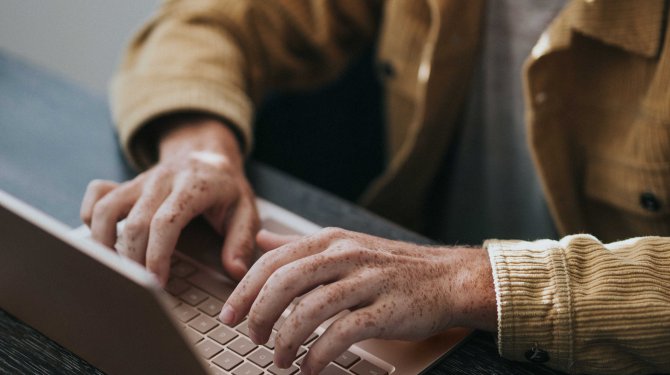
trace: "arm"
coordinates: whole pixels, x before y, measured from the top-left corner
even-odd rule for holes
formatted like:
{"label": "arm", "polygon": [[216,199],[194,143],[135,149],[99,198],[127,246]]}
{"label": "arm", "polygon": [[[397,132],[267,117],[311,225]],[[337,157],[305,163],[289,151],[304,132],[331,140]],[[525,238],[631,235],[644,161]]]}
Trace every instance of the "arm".
{"label": "arm", "polygon": [[526,361],[534,346],[546,353],[549,365],[573,373],[645,373],[670,371],[670,259],[670,243],[668,238],[644,237],[606,244],[589,235],[567,236],[560,241],[545,240],[533,242],[511,241],[490,241],[486,243],[492,261],[498,302],[498,341],[500,354],[513,359]]}
{"label": "arm", "polygon": [[[171,256],[181,230],[197,215],[203,214],[212,227],[225,238],[222,250],[222,264],[232,277],[239,280],[246,272],[252,261],[254,249],[253,237],[260,226],[253,193],[244,175],[242,158],[235,135],[216,118],[195,114],[182,114],[164,118],[159,139],[159,163],[130,181],[120,184],[108,181],[94,181],[90,183],[82,203],[81,218],[91,229],[93,238],[110,247],[114,247],[120,253],[146,266],[163,284],[167,281]],[[117,234],[116,222],[125,218],[126,222],[122,232]]]}
{"label": "arm", "polygon": [[145,167],[155,162],[155,156],[147,152],[147,144],[156,140],[144,137],[139,130],[153,119],[179,111],[194,111],[212,114],[224,120],[237,131],[243,143],[242,149],[248,151],[252,144],[251,120],[254,108],[268,88],[297,89],[322,83],[336,77],[359,50],[372,43],[378,25],[381,1],[373,0],[312,1],[308,0],[283,0],[265,1],[243,0],[176,0],[165,2],[158,13],[134,38],[112,87],[112,110],[127,157],[138,166]]}
{"label": "arm", "polygon": [[316,374],[351,345],[368,338],[418,340],[426,338],[453,326],[467,326],[493,331],[496,323],[495,297],[489,259],[483,248],[447,248],[422,246],[331,228],[305,238],[287,238],[260,231],[258,238],[259,245],[266,250],[282,246],[263,255],[237,287],[224,306],[220,318],[226,324],[235,325],[248,314],[250,338],[257,344],[268,341],[273,324],[294,298],[310,292],[299,301],[279,328],[275,341],[275,363],[280,367],[289,367],[301,343],[325,320],[345,310],[350,310],[334,321],[310,348],[302,365],[302,373]]}
{"label": "arm", "polygon": [[[158,163],[133,180],[122,184],[106,181],[94,181],[89,187],[82,203],[81,217],[92,229],[93,238],[143,264],[163,282],[167,281],[170,257],[180,231],[195,216],[204,214],[212,226],[226,238],[222,252],[223,265],[233,278],[240,279],[247,269],[253,256],[253,241],[258,225],[253,193],[242,171],[243,154],[251,148],[251,121],[253,105],[269,87],[296,88],[319,83],[334,77],[361,47],[371,42],[375,32],[379,3],[375,1],[243,0],[167,0],[156,16],[136,36],[113,83],[112,106],[124,151],[133,165],[143,169]],[[116,223],[125,217],[127,223],[117,242]]]}
{"label": "arm", "polygon": [[276,339],[275,362],[280,366],[289,365],[298,345],[323,321],[346,308],[352,311],[336,320],[312,346],[303,364],[304,373],[316,373],[353,343],[372,337],[391,339],[421,339],[452,326],[464,326],[493,331],[497,329],[501,354],[516,360],[548,359],[547,365],[574,373],[636,373],[667,372],[670,366],[670,252],[667,238],[645,237],[605,245],[589,235],[568,236],[560,241],[487,241],[488,257],[484,249],[426,247],[328,228],[313,236],[290,241],[262,231],[258,237],[259,244],[266,249],[281,246],[264,255],[252,268],[225,304],[220,317],[224,323],[234,324],[248,313],[251,338],[257,343],[266,341],[273,323],[293,299],[311,290],[296,306],[279,329]]}

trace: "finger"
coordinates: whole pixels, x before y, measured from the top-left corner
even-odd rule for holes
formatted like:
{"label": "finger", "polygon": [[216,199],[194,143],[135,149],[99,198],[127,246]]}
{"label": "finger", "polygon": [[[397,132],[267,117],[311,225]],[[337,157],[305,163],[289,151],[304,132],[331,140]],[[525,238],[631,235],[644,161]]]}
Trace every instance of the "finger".
{"label": "finger", "polygon": [[[273,325],[282,313],[293,300],[320,285],[328,283],[339,279],[350,271],[350,264],[344,260],[347,254],[340,252],[330,252],[317,254],[297,260],[281,267],[271,275],[260,291],[249,311],[249,329],[258,343],[266,341],[270,334]],[[328,303],[328,297],[320,304],[324,305]],[[318,290],[310,293],[319,294]],[[336,298],[334,294],[330,299]]]}
{"label": "finger", "polygon": [[166,285],[169,274],[170,259],[177,243],[180,234],[184,227],[196,216],[205,210],[209,202],[204,195],[192,194],[186,190],[181,189],[179,186],[175,186],[178,190],[173,190],[156,212],[151,221],[146,256],[146,266],[148,270],[156,275],[161,285]]}
{"label": "finger", "polygon": [[100,242],[108,247],[113,248],[117,238],[117,222],[123,219],[128,213],[139,196],[140,189],[138,181],[134,180],[123,184],[107,194],[94,205],[91,226],[91,234],[93,239]]}
{"label": "finger", "polygon": [[254,300],[270,276],[279,268],[289,263],[304,257],[318,253],[324,250],[331,239],[321,231],[317,235],[309,236],[285,245],[279,248],[274,251],[263,254],[243,278],[225,303],[219,318],[224,323],[229,325],[238,322],[249,310]]}
{"label": "finger", "polygon": [[259,247],[261,251],[266,252],[272,250],[289,243],[297,240],[302,237],[298,235],[286,235],[275,233],[265,229],[261,229],[256,238],[256,242]]}
{"label": "finger", "polygon": [[260,225],[254,202],[245,200],[239,203],[233,215],[226,224],[225,238],[222,253],[222,261],[224,268],[233,279],[237,280],[241,280],[248,271],[253,261],[255,249],[255,243],[254,239]]}
{"label": "finger", "polygon": [[[391,321],[391,310],[380,308],[375,304],[354,311],[334,321],[311,347],[305,357],[301,367],[302,373],[307,374],[317,374],[332,361],[354,344],[367,339],[375,337],[381,337],[383,332],[387,331],[394,325]],[[288,363],[285,362],[277,365],[286,367]]]}
{"label": "finger", "polygon": [[294,359],[298,349],[316,329],[320,325],[333,316],[349,308],[370,303],[373,296],[361,286],[365,281],[361,276],[345,279],[316,289],[301,299],[281,326],[275,340],[275,363],[291,363]]}
{"label": "finger", "polygon": [[94,205],[103,197],[118,186],[120,185],[115,182],[104,180],[93,180],[88,185],[81,204],[80,213],[80,218],[87,226],[91,226]]}
{"label": "finger", "polygon": [[148,181],[143,187],[141,195],[131,210],[126,219],[125,225],[116,246],[118,252],[123,255],[143,265],[145,264],[145,257],[148,243],[151,221],[157,211],[170,192],[171,186],[164,181],[159,177],[155,177]]}

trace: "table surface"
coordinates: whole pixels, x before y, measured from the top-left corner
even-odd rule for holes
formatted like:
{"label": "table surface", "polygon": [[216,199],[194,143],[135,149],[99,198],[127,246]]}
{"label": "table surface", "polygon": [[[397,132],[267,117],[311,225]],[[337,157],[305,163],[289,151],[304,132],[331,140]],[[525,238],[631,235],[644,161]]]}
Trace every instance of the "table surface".
{"label": "table surface", "polygon": [[[84,90],[39,67],[34,66],[0,51],[0,188],[36,207],[72,227],[79,226],[78,209],[88,181],[98,178],[122,181],[132,177],[134,173],[121,156],[109,115],[105,98]],[[390,238],[422,243],[428,240],[367,212],[362,209],[259,163],[249,162],[248,175],[258,195],[289,209],[322,226],[337,226]],[[3,310],[0,305],[0,373],[23,374],[49,374],[56,373],[95,374],[102,373],[93,366]],[[555,372],[540,366],[513,362],[500,358],[497,354],[492,333],[476,332],[471,338],[426,373],[435,374],[554,374]]]}

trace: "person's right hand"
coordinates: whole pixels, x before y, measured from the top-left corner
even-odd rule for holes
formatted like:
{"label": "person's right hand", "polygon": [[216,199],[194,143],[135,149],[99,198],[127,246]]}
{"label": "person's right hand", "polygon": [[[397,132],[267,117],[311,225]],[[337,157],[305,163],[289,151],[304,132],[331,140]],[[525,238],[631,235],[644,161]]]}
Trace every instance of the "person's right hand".
{"label": "person's right hand", "polygon": [[[96,180],[90,183],[83,199],[80,218],[91,228],[92,238],[145,266],[165,285],[169,276],[170,260],[181,231],[194,218],[202,213],[207,220],[225,239],[222,251],[222,260],[224,268],[232,277],[239,280],[243,277],[251,265],[254,248],[254,238],[259,228],[259,220],[253,192],[244,174],[243,161],[237,140],[229,128],[213,118],[189,116],[162,136],[160,143],[158,164],[130,181],[120,184],[109,181]],[[117,222],[127,218],[122,232],[117,234]]]}

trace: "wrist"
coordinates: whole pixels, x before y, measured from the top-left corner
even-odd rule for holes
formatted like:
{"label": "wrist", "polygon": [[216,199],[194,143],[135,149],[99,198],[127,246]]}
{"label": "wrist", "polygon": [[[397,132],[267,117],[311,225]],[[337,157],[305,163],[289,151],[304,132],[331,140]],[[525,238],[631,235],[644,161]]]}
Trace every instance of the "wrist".
{"label": "wrist", "polygon": [[206,114],[177,114],[164,119],[162,126],[163,130],[159,137],[158,154],[161,161],[174,157],[180,157],[191,152],[207,152],[223,156],[235,165],[242,166],[243,158],[238,138],[232,129],[220,119]]}
{"label": "wrist", "polygon": [[452,296],[454,303],[454,325],[469,327],[492,332],[497,331],[497,304],[491,266],[487,251],[482,248],[456,248],[449,250],[454,252],[452,261],[456,268],[455,275],[452,279]]}

